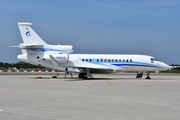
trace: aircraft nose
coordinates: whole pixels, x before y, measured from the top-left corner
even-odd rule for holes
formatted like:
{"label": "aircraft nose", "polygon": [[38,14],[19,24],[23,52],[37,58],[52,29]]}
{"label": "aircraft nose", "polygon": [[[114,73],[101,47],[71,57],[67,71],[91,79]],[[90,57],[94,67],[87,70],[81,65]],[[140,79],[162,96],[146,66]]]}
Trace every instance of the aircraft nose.
{"label": "aircraft nose", "polygon": [[173,67],[168,65],[170,70],[171,69],[173,68]]}
{"label": "aircraft nose", "polygon": [[164,70],[168,70],[172,68],[172,67],[167,64],[163,63],[161,63],[162,66]]}

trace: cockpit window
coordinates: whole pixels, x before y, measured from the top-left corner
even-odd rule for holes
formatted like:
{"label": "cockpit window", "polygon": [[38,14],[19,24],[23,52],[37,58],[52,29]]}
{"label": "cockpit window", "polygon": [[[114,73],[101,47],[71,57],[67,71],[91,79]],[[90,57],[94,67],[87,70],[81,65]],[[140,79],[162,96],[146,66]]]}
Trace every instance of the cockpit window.
{"label": "cockpit window", "polygon": [[151,58],[151,60],[152,62],[157,61],[155,58]]}
{"label": "cockpit window", "polygon": [[151,58],[151,61],[155,61],[154,58]]}

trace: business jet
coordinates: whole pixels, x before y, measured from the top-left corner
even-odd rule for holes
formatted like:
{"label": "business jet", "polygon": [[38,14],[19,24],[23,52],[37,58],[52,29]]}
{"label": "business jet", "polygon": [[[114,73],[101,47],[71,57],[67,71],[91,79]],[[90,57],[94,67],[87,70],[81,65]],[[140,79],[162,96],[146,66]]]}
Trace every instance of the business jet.
{"label": "business jet", "polygon": [[[44,42],[35,32],[31,27],[32,23],[24,22],[19,22],[18,25],[23,41],[18,47],[22,52],[22,54],[17,56],[17,58],[21,61],[29,63],[35,65],[62,71],[79,72],[78,77],[81,78],[93,78],[92,73],[111,73],[123,71],[145,72],[147,73],[147,75],[146,79],[151,79],[149,75],[149,71],[157,71],[166,70],[170,68],[170,66],[162,62],[158,61],[154,57],[146,55],[126,54],[72,54],[73,50],[71,45],[50,45]],[[143,77],[141,73],[136,76],[137,77]]]}

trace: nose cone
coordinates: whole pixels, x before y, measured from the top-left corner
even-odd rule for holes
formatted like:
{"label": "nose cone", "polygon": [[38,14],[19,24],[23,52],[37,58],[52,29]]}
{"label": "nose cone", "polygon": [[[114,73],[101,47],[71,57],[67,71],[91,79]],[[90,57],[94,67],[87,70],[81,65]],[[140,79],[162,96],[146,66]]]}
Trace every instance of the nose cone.
{"label": "nose cone", "polygon": [[163,70],[170,70],[172,67],[167,64],[163,63],[160,64]]}

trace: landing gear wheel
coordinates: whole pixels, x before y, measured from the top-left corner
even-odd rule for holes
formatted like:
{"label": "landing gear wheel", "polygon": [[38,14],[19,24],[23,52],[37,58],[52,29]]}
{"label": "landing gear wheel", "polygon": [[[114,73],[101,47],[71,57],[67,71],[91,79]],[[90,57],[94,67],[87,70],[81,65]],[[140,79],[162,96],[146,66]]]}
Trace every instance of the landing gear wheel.
{"label": "landing gear wheel", "polygon": [[150,76],[148,76],[144,79],[151,79]]}
{"label": "landing gear wheel", "polygon": [[83,78],[83,77],[82,73],[79,73],[78,76],[79,78]]}
{"label": "landing gear wheel", "polygon": [[83,79],[87,78],[87,77],[86,73],[79,73],[78,76],[79,78],[83,78]]}
{"label": "landing gear wheel", "polygon": [[146,76],[148,76],[144,79],[151,79],[149,75],[151,74],[149,73],[148,71]]}
{"label": "landing gear wheel", "polygon": [[57,78],[57,76],[53,75],[52,78]]}
{"label": "landing gear wheel", "polygon": [[136,78],[142,78],[143,77],[143,73],[141,71],[139,74],[138,72]]}

